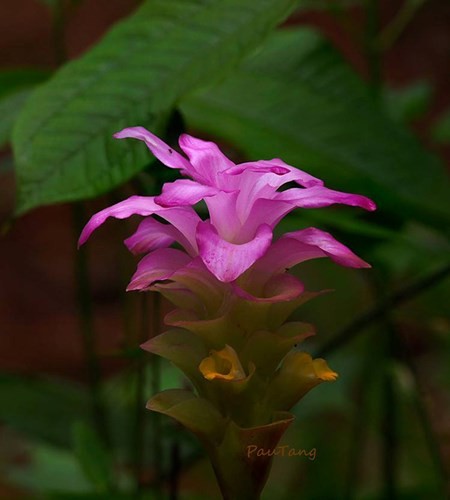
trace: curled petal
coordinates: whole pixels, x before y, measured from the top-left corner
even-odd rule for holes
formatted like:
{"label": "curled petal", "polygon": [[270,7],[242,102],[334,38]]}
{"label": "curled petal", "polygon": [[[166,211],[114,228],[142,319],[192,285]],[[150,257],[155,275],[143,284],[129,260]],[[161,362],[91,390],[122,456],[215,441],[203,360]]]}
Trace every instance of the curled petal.
{"label": "curled petal", "polygon": [[161,209],[161,207],[154,202],[154,197],[131,196],[131,197],[125,200],[103,210],[93,215],[82,231],[79,240],[79,246],[85,243],[95,229],[105,222],[107,218],[112,217],[120,219],[128,218],[132,215],[137,214],[143,216],[147,216],[152,214]]}
{"label": "curled petal", "polygon": [[133,196],[125,200],[103,210],[92,216],[84,228],[79,239],[79,246],[85,243],[95,229],[105,222],[107,218],[112,217],[122,219],[135,215],[147,216],[152,215],[157,215],[166,220],[180,232],[180,239],[177,240],[183,245],[190,254],[197,253],[197,246],[195,236],[196,226],[201,220],[197,213],[190,207],[162,207],[154,202],[154,197]]}
{"label": "curled petal", "polygon": [[139,263],[136,271],[132,278],[130,283],[127,288],[128,291],[133,290],[140,290],[145,289],[152,285],[155,281],[160,281],[170,279],[173,274],[178,270],[189,263],[192,259],[185,252],[171,248],[162,248],[154,251],[143,258]]}
{"label": "curled petal", "polygon": [[283,160],[277,158],[270,160],[262,160],[254,162],[249,162],[240,164],[227,170],[226,173],[232,175],[236,175],[241,174],[245,171],[256,172],[260,174],[267,173],[277,174],[278,179],[272,178],[270,183],[272,187],[277,188],[288,182],[294,181],[304,187],[323,186],[323,181],[299,169],[286,164]]}
{"label": "curled petal", "polygon": [[271,246],[264,256],[257,262],[249,272],[251,275],[246,279],[255,287],[261,287],[268,281],[270,277],[282,273],[295,265],[308,260],[324,257],[329,257],[338,264],[348,267],[366,268],[371,266],[361,259],[345,246],[333,238],[330,234],[315,228],[309,228],[307,229],[285,234]]}
{"label": "curled petal", "polygon": [[179,237],[179,233],[173,226],[161,223],[150,217],[148,217],[141,222],[135,233],[124,241],[124,242],[128,249],[134,254],[145,253],[153,251],[159,248],[169,247]]}
{"label": "curled petal", "polygon": [[135,127],[126,128],[114,135],[114,137],[118,139],[127,138],[132,138],[144,141],[156,158],[169,168],[180,169],[185,172],[189,172],[192,171],[192,167],[187,159],[186,159],[156,136],[142,127],[139,126]]}
{"label": "curled petal", "polygon": [[374,202],[365,196],[336,191],[320,186],[315,186],[306,189],[296,188],[290,189],[278,193],[273,199],[286,201],[292,203],[294,207],[311,208],[319,208],[329,206],[338,203],[353,206],[357,206],[370,211],[376,210],[376,206]]}
{"label": "curled petal", "polygon": [[356,255],[347,247],[336,240],[331,234],[316,228],[311,227],[306,229],[285,234],[280,240],[281,241],[285,238],[289,238],[312,247],[316,247],[318,252],[320,251],[325,255],[317,255],[320,256],[327,256],[337,263],[344,266],[356,268],[368,268],[372,266],[363,260]]}
{"label": "curled petal", "polygon": [[226,282],[230,282],[236,279],[243,273],[258,259],[266,252],[270,245],[272,238],[272,231],[269,225],[264,224],[259,227],[254,238],[249,242],[241,244],[234,244],[224,240],[219,236],[215,228],[208,222],[202,222],[197,227],[197,241],[200,255],[207,268],[221,281]]}
{"label": "curled petal", "polygon": [[162,190],[162,194],[155,198],[155,202],[164,207],[170,207],[190,205],[190,206],[194,205],[206,197],[212,196],[220,192],[218,188],[201,184],[195,181],[187,179],[179,179],[173,182],[164,184]]}
{"label": "curled petal", "polygon": [[261,160],[263,161],[248,162],[239,164],[229,168],[224,173],[231,175],[238,175],[244,172],[256,172],[261,174],[266,173],[273,173],[277,175],[282,175],[288,173],[289,169],[283,166],[278,165],[272,162]]}
{"label": "curled petal", "polygon": [[207,184],[219,187],[226,187],[224,186],[219,186],[217,174],[235,165],[223,154],[215,143],[198,139],[187,134],[182,134],[179,139],[180,148],[184,151],[189,158],[195,172],[192,173],[192,177]]}

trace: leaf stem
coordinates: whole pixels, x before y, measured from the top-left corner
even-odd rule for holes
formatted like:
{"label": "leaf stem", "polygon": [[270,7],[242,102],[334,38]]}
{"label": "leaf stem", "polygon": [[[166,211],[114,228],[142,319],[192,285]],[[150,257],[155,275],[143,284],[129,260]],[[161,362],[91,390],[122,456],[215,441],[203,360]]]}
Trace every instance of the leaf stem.
{"label": "leaf stem", "polygon": [[417,12],[427,0],[406,0],[401,7],[397,14],[378,36],[377,45],[380,51],[385,51],[392,47],[393,45],[402,34]]}
{"label": "leaf stem", "polygon": [[399,306],[435,285],[448,276],[450,272],[450,263],[447,262],[437,269],[434,269],[423,277],[419,278],[397,291],[387,296],[381,300],[372,308],[358,317],[334,336],[331,340],[319,349],[318,356],[324,356],[336,350],[355,338],[361,331],[372,323],[380,321],[386,312],[394,309]]}
{"label": "leaf stem", "polygon": [[447,488],[447,480],[448,474],[442,454],[434,431],[433,430],[422,396],[421,385],[418,372],[415,366],[410,352],[406,345],[404,352],[404,361],[413,377],[414,383],[414,403],[421,424],[423,429],[426,441],[433,464],[436,471],[437,480],[444,499],[448,493]]}

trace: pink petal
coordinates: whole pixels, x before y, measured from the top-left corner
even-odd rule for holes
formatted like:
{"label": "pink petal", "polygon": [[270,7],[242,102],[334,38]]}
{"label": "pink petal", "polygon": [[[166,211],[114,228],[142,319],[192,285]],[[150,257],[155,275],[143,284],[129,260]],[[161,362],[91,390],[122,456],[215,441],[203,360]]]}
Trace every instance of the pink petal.
{"label": "pink petal", "polygon": [[272,163],[269,161],[260,160],[262,161],[248,162],[242,163],[234,166],[227,169],[224,173],[230,175],[239,175],[245,172],[254,172],[262,174],[265,173],[273,173],[277,175],[282,175],[288,173],[289,169]]}
{"label": "pink petal", "polygon": [[298,297],[304,290],[304,285],[294,276],[286,273],[273,276],[268,280],[264,287],[261,297],[247,291],[235,284],[233,284],[233,289],[238,296],[246,300],[254,302],[263,302],[274,303],[290,301]]}
{"label": "pink petal", "polygon": [[197,241],[200,255],[207,268],[221,281],[226,282],[230,282],[236,279],[243,273],[258,259],[266,252],[270,245],[272,238],[272,230],[268,225],[264,224],[259,227],[254,238],[246,243],[240,244],[234,244],[224,240],[219,236],[216,229],[208,222],[202,222],[197,227]]}
{"label": "pink petal", "polygon": [[163,224],[150,217],[148,217],[142,221],[134,234],[125,240],[125,244],[127,247],[133,254],[146,253],[156,250],[156,249],[170,246],[175,241],[176,241],[180,234],[173,226],[167,224]]}
{"label": "pink petal", "polygon": [[[224,239],[230,241],[241,242],[236,240],[236,235],[241,229],[241,222],[236,210],[237,208],[237,200],[240,193],[236,192],[228,193],[224,192],[220,192],[216,195],[205,199],[206,204],[209,212],[211,224],[214,226],[220,236]],[[256,233],[256,226],[254,232],[246,232],[244,236],[244,241],[248,240],[248,235]]]}
{"label": "pink petal", "polygon": [[80,236],[78,244],[79,246],[85,243],[95,229],[97,229],[109,217],[114,217],[120,219],[127,218],[134,214],[145,216],[150,215],[161,209],[161,207],[154,202],[154,197],[131,196],[131,197],[125,200],[94,214],[84,228]]}
{"label": "pink petal", "polygon": [[247,279],[256,287],[263,286],[271,276],[281,273],[299,263],[316,258],[329,257],[336,262],[347,267],[370,267],[370,265],[358,257],[350,250],[345,246],[333,238],[330,234],[315,228],[309,228],[307,229],[285,234],[271,246],[264,256],[254,265],[250,272],[252,274]]}
{"label": "pink petal", "polygon": [[221,191],[215,187],[204,185],[192,180],[186,179],[179,179],[173,182],[164,184],[162,190],[162,194],[155,198],[156,203],[166,207],[171,207],[189,205],[194,205],[206,197],[210,197]]}
{"label": "pink petal", "polygon": [[336,191],[320,186],[315,186],[307,189],[295,188],[277,193],[274,199],[286,201],[292,203],[295,207],[310,208],[319,208],[329,206],[336,203],[354,206],[358,206],[367,210],[372,211],[376,209],[375,202],[364,196]]}
{"label": "pink petal", "polygon": [[195,174],[192,177],[206,184],[221,187],[219,184],[217,174],[222,171],[234,166],[234,164],[223,154],[215,143],[198,139],[187,134],[182,134],[179,139],[179,145],[189,158],[192,165],[195,170]]}
{"label": "pink petal", "polygon": [[89,238],[93,231],[103,224],[108,217],[114,217],[119,219],[123,219],[135,214],[143,216],[156,215],[160,216],[166,220],[176,228],[186,240],[180,241],[189,253],[195,253],[197,250],[197,245],[195,237],[196,225],[202,220],[191,207],[174,207],[166,208],[156,204],[153,197],[133,196],[125,200],[103,210],[92,216],[80,235],[79,242],[80,246]]}
{"label": "pink petal", "polygon": [[169,248],[162,248],[154,251],[143,258],[139,263],[136,271],[132,278],[130,283],[127,288],[128,291],[133,290],[141,290],[147,288],[156,281],[168,280],[177,270],[186,265],[191,261],[191,257],[180,250]]}
{"label": "pink petal", "polygon": [[123,130],[114,134],[114,137],[118,139],[127,138],[134,138],[145,142],[147,146],[158,160],[170,168],[179,169],[189,173],[193,168],[187,160],[156,136],[141,126],[124,128]]}
{"label": "pink petal", "polygon": [[305,187],[321,186],[323,185],[323,181],[299,169],[286,164],[283,160],[276,158],[271,160],[263,160],[252,162],[243,163],[229,169],[225,172],[231,175],[235,175],[243,173],[245,171],[250,171],[260,173],[272,173],[277,175],[280,179],[272,179],[271,185],[276,188],[288,182],[294,181]]}
{"label": "pink petal", "polygon": [[299,242],[319,249],[327,256],[337,263],[343,266],[357,268],[370,268],[370,265],[355,254],[347,247],[335,239],[331,234],[316,228],[311,227],[306,229],[284,234],[282,239],[287,238],[294,239]]}

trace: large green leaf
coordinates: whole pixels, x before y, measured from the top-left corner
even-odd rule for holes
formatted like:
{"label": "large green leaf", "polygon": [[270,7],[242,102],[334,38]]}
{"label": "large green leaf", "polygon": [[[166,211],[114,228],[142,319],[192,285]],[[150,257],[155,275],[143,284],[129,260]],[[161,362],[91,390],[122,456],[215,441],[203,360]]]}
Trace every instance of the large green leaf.
{"label": "large green leaf", "polygon": [[130,141],[114,141],[110,135],[126,126],[142,125],[157,130],[165,120],[168,112],[180,97],[192,90],[220,78],[263,39],[267,32],[292,11],[298,0],[164,0],[147,0],[135,14],[112,29],[97,46],[80,59],[68,64],[30,98],[19,118],[13,134],[13,143],[16,156],[18,185],[17,214],[43,204],[93,197],[123,183],[149,163],[150,156],[145,148]]}
{"label": "large green leaf", "polygon": [[14,122],[28,97],[36,86],[48,79],[50,73],[45,71],[30,69],[5,70],[0,72],[0,115],[2,118],[0,121],[0,148],[9,142]]}
{"label": "large green leaf", "polygon": [[370,95],[366,86],[345,63],[336,51],[317,34],[305,29],[281,31],[270,39],[259,54],[244,63],[232,77],[210,90],[199,93],[183,101],[182,110],[190,126],[218,136],[238,146],[250,159],[279,157],[324,179],[330,187],[363,193],[373,197],[382,211],[405,218],[415,217],[437,226],[448,225],[449,215],[448,193],[449,183],[444,169],[437,159],[427,152],[403,126],[391,120]]}

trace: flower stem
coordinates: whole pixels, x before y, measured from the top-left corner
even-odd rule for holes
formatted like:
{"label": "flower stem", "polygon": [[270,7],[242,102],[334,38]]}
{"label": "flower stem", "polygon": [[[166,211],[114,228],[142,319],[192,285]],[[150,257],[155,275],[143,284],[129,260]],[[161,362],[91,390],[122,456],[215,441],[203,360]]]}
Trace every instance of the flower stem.
{"label": "flower stem", "polygon": [[[76,251],[75,256],[75,281],[76,297],[79,319],[80,331],[82,339],[90,392],[93,421],[98,434],[108,448],[111,443],[107,422],[106,413],[101,391],[101,369],[99,359],[97,355],[95,341],[95,335],[93,323],[93,315],[88,270],[87,251],[85,247]],[[85,224],[85,213],[83,204],[79,202],[73,204],[73,223],[75,236],[77,239]]]}

